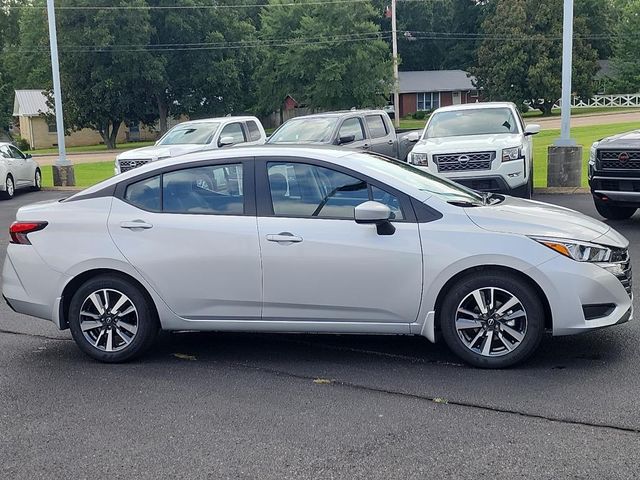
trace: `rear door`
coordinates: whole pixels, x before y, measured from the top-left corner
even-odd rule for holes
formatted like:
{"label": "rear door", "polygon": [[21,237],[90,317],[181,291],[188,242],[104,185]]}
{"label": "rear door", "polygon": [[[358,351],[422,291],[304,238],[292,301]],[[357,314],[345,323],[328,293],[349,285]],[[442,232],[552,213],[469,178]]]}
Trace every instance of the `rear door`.
{"label": "rear door", "polygon": [[397,157],[395,133],[382,115],[378,114],[371,114],[369,115],[365,115],[365,122],[369,133],[371,148],[372,151],[392,157]]}
{"label": "rear door", "polygon": [[181,317],[194,321],[229,320],[255,320],[260,319],[262,282],[253,186],[253,161],[235,159],[206,165],[174,166],[160,174],[156,173],[119,185],[109,218],[109,230],[116,245],[128,260],[164,300],[173,311]]}

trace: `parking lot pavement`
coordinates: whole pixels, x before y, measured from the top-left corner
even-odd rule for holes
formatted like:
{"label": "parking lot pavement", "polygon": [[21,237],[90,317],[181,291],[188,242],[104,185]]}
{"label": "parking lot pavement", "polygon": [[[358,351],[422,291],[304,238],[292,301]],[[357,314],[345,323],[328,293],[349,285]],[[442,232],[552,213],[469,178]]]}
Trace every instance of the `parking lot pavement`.
{"label": "parking lot pavement", "polygon": [[[463,366],[441,345],[432,345],[422,338],[381,336],[276,335],[179,333],[161,335],[150,356],[127,365],[101,365],[80,354],[67,332],[58,332],[48,323],[14,314],[2,303],[0,317],[0,478],[147,478],[170,477],[199,478],[367,478],[546,478],[637,477],[640,450],[639,371],[640,328],[638,321],[577,337],[545,338],[538,354],[523,366],[505,371],[482,371]],[[5,232],[19,204],[64,196],[61,192],[26,193],[0,205],[0,232]],[[631,241],[634,269],[640,268],[640,213],[630,220],[613,225]],[[559,204],[596,216],[588,195],[538,196],[538,200]],[[0,234],[0,254],[3,258],[7,235]]]}

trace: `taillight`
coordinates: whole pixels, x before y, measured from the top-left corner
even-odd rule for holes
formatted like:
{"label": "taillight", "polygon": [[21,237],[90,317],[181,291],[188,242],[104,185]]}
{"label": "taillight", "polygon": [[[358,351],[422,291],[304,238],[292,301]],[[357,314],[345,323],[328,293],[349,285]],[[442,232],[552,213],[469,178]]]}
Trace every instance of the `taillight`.
{"label": "taillight", "polygon": [[26,235],[43,229],[47,226],[48,222],[21,222],[15,221],[10,227],[9,231],[11,239],[10,243],[17,244],[27,245],[31,245],[31,243]]}

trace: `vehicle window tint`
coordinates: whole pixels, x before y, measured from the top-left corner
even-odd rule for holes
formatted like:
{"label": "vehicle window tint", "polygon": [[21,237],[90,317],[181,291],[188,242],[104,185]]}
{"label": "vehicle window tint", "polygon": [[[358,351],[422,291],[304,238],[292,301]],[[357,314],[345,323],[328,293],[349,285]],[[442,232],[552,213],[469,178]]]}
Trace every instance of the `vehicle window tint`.
{"label": "vehicle window tint", "polygon": [[9,149],[12,157],[16,159],[25,159],[25,156],[16,148],[12,146],[9,146]]}
{"label": "vehicle window tint", "polygon": [[247,124],[249,137],[250,141],[256,141],[260,140],[261,136],[261,134],[259,128],[255,122],[253,121],[248,121]]}
{"label": "vehicle window tint", "polygon": [[219,165],[185,169],[163,174],[163,212],[171,213],[218,214],[240,215],[244,214],[243,177],[242,164],[232,164],[230,165]]}
{"label": "vehicle window tint", "polygon": [[12,156],[7,146],[0,146],[0,156],[6,158],[12,158]]}
{"label": "vehicle window tint", "polygon": [[156,176],[130,185],[126,188],[125,196],[125,200],[129,203],[141,209],[152,211],[161,211],[160,176]]}
{"label": "vehicle window tint", "polygon": [[395,195],[390,194],[385,191],[374,186],[371,186],[372,195],[372,199],[383,204],[387,205],[390,209],[392,213],[391,220],[404,220],[404,216],[398,199]]}
{"label": "vehicle window tint", "polygon": [[340,138],[353,135],[354,137],[354,141],[360,141],[364,139],[364,133],[361,122],[359,118],[351,118],[344,121],[340,128],[339,133]]}
{"label": "vehicle window tint", "polygon": [[388,132],[384,120],[381,115],[369,115],[365,117],[370,134],[372,138],[378,138],[387,136]]}
{"label": "vehicle window tint", "polygon": [[233,144],[243,143],[246,141],[241,123],[230,123],[223,128],[220,135],[220,139],[227,137],[231,139]]}
{"label": "vehicle window tint", "polygon": [[335,218],[354,219],[354,207],[370,199],[367,183],[359,179],[327,168],[301,163],[274,163],[268,163],[269,182],[274,213],[278,216]]}

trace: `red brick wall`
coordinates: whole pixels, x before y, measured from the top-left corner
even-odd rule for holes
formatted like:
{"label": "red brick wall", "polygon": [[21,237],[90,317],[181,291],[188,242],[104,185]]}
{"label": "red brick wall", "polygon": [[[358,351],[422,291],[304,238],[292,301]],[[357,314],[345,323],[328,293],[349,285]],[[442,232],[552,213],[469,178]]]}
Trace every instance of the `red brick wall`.
{"label": "red brick wall", "polygon": [[452,92],[441,92],[440,95],[440,105],[444,107],[444,106],[448,106],[453,104],[452,96]]}

